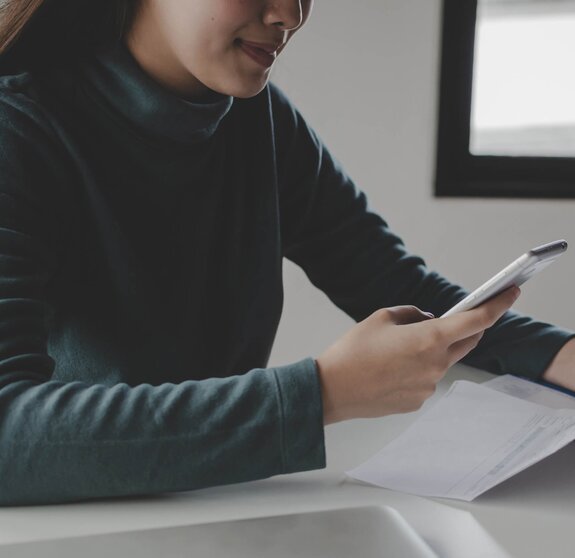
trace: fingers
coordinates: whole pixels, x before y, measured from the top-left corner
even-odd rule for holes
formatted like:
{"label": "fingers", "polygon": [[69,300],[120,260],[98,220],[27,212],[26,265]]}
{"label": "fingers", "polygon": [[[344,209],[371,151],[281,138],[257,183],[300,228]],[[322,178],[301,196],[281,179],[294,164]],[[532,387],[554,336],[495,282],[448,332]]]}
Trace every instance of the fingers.
{"label": "fingers", "polygon": [[449,367],[459,361],[475,348],[483,336],[484,331],[467,338],[456,342],[448,348],[448,357]]}
{"label": "fingers", "polygon": [[468,338],[492,326],[513,304],[520,294],[520,288],[513,286],[477,307],[467,311],[457,313],[437,321],[446,336],[454,341],[463,340]]}
{"label": "fingers", "polygon": [[424,312],[415,306],[396,306],[385,309],[391,320],[396,325],[402,325],[419,322],[430,319],[434,317],[432,314]]}

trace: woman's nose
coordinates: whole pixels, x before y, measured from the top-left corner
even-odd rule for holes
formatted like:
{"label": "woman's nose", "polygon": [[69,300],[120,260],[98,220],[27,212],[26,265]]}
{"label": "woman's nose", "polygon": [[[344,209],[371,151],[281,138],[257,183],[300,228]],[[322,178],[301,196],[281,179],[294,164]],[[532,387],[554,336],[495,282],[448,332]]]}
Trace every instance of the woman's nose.
{"label": "woman's nose", "polygon": [[291,31],[297,29],[302,23],[303,17],[302,0],[270,0],[267,4],[264,22],[269,25],[273,25],[280,26],[285,31]]}

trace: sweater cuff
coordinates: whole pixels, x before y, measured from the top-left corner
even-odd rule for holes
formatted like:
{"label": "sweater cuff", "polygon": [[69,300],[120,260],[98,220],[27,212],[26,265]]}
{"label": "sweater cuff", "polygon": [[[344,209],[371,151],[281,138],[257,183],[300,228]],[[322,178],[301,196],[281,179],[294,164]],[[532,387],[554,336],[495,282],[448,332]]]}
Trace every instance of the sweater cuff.
{"label": "sweater cuff", "polygon": [[[542,330],[530,335],[527,339],[520,339],[508,342],[509,354],[498,354],[498,351],[489,351],[487,357],[491,356],[494,362],[498,363],[493,371],[498,374],[503,374],[507,373],[526,378],[533,381],[541,381],[544,373],[557,354],[569,340],[575,337],[575,333],[555,326],[548,325]],[[478,366],[490,371],[488,367]]]}
{"label": "sweater cuff", "polygon": [[324,468],[326,464],[325,445],[323,422],[323,409],[319,377],[314,358],[309,357],[292,364],[273,368],[277,384],[281,414],[281,428],[283,472],[288,473],[298,472]]}
{"label": "sweater cuff", "polygon": [[533,355],[534,362],[532,364],[534,372],[530,375],[524,375],[531,379],[539,381],[543,379],[542,377],[545,372],[557,354],[569,340],[575,338],[575,332],[573,332],[553,326],[547,335],[543,336],[541,340],[542,349]]}

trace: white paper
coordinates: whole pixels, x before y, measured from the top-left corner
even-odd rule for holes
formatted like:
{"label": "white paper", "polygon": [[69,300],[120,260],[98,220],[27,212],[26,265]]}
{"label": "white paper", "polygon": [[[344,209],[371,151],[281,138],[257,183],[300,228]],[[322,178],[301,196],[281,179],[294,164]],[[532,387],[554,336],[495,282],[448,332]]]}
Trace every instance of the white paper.
{"label": "white paper", "polygon": [[498,376],[481,384],[482,385],[522,399],[549,407],[558,409],[565,408],[575,409],[575,398],[559,391],[512,375]]}
{"label": "white paper", "polygon": [[365,463],[346,473],[352,478],[387,488],[424,496],[444,497],[469,501],[513,475],[563,447],[575,438],[575,410],[555,409],[527,401],[485,386],[465,381],[456,381],[441,399],[402,434]]}

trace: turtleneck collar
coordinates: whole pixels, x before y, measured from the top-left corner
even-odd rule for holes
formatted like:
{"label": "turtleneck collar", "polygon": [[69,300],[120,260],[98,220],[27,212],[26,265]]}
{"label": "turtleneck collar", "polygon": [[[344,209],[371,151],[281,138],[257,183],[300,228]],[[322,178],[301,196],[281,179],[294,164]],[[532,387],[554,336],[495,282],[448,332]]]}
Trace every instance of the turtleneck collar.
{"label": "turtleneck collar", "polygon": [[223,118],[229,111],[233,103],[233,97],[214,92],[204,100],[192,102],[180,97],[156,81],[141,67],[128,48],[122,41],[100,48],[88,62],[82,65],[82,71],[91,85],[112,109],[118,112],[130,122],[136,129],[160,138],[168,138],[181,143],[191,144],[205,140],[212,136]]}

